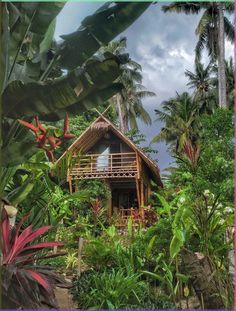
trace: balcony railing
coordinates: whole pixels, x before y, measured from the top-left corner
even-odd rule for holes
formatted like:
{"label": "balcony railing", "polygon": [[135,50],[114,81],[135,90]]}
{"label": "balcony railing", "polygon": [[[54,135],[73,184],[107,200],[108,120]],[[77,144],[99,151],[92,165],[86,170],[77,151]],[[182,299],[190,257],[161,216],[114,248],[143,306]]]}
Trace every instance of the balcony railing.
{"label": "balcony railing", "polygon": [[86,179],[107,178],[128,178],[137,176],[137,162],[135,153],[113,153],[111,154],[89,154],[80,156],[73,167],[70,172],[70,176],[74,179],[82,179],[82,178]]}

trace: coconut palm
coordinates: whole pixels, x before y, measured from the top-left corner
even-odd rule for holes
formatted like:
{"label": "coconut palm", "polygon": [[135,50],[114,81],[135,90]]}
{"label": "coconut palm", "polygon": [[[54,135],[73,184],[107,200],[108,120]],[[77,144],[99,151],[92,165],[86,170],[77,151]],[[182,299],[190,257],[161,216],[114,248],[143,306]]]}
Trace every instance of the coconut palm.
{"label": "coconut palm", "polygon": [[157,120],[164,122],[165,124],[164,128],[162,128],[160,133],[153,138],[153,142],[166,141],[170,145],[171,149],[174,153],[183,151],[185,144],[190,141],[194,144],[196,143],[198,138],[197,131],[199,125],[198,120],[199,111],[198,106],[189,93],[185,92],[181,94],[177,94],[177,96],[169,100],[162,103],[162,110],[155,109],[155,112],[158,117]]}
{"label": "coconut palm", "polygon": [[161,7],[164,12],[172,12],[190,14],[197,14],[203,9],[203,14],[200,20],[196,29],[196,33],[199,38],[195,50],[197,59],[200,59],[202,52],[203,48],[206,48],[210,57],[213,62],[218,61],[219,99],[219,106],[226,107],[227,105],[226,92],[225,69],[224,63],[225,55],[225,37],[233,43],[234,39],[234,26],[226,16],[224,16],[224,11],[228,13],[233,13],[234,9],[234,3],[212,2],[175,2],[170,5]]}
{"label": "coconut palm", "polygon": [[193,90],[193,96],[194,100],[198,103],[200,113],[204,112],[211,113],[215,110],[216,106],[217,98],[216,88],[214,88],[213,81],[214,80],[212,76],[213,68],[212,63],[208,64],[205,68],[204,66],[200,61],[196,60],[195,63],[195,72],[192,72],[188,70],[185,71],[185,75],[188,77],[189,81],[187,84],[191,90],[192,88]]}
{"label": "coconut palm", "polygon": [[[151,119],[148,113],[143,106],[142,100],[146,97],[156,96],[154,92],[147,91],[145,87],[141,84],[142,82],[141,65],[131,59],[122,67],[122,73],[118,80],[120,82],[125,86],[118,94],[114,96],[113,101],[117,109],[120,126],[121,131],[124,133],[128,132],[130,128],[133,129],[138,129],[137,119],[139,119],[146,124],[151,124]],[[111,42],[108,46],[102,48],[101,51],[102,53],[109,52],[113,54],[118,55],[125,52],[126,46],[126,38],[121,38],[120,40]]]}
{"label": "coconut palm", "polygon": [[195,72],[192,72],[188,70],[185,71],[185,75],[188,77],[189,81],[187,84],[190,88],[194,89],[194,96],[200,97],[204,97],[209,91],[211,88],[211,64],[210,64],[204,68],[204,66],[200,61],[196,61],[195,64]]}
{"label": "coconut palm", "polygon": [[228,102],[230,107],[233,107],[234,101],[234,67],[233,58],[231,57],[228,62],[226,59],[225,63],[226,81],[226,90],[227,102]]}
{"label": "coconut palm", "polygon": [[[225,60],[225,64],[226,82],[226,92],[227,102],[229,103],[229,107],[233,107],[234,103],[234,66],[233,59],[231,56],[229,60]],[[213,67],[213,71],[216,75],[216,77],[212,79],[212,84],[214,87],[218,87],[218,80],[217,75],[218,69],[216,65],[214,66]]]}

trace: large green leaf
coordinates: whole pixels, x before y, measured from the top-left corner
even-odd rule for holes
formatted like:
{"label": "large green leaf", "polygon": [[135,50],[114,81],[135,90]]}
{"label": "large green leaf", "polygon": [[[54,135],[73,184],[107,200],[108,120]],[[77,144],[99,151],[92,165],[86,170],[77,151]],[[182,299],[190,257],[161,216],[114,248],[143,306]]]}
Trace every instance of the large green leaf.
{"label": "large green leaf", "polygon": [[15,206],[24,201],[27,196],[32,190],[34,186],[34,181],[30,175],[23,183],[23,184],[18,187],[12,191],[6,196],[6,200],[8,201]]}
{"label": "large green leaf", "polygon": [[32,117],[36,115],[44,116],[53,113],[58,110],[67,108],[76,103],[85,99],[91,94],[96,95],[95,92],[103,89],[110,85],[120,74],[121,70],[119,64],[119,59],[115,57],[110,58],[103,61],[95,60],[88,63],[84,69],[76,70],[70,73],[65,77],[56,80],[52,82],[42,83],[38,83],[34,82],[25,84],[20,81],[12,81],[7,87],[3,95],[3,114],[8,117],[15,118],[22,116]]}
{"label": "large green leaf", "polygon": [[[14,28],[11,29],[11,47],[12,55],[13,57],[21,43],[24,39],[27,29],[31,34],[31,39],[33,43],[39,47],[39,45],[43,40],[48,28],[51,23],[62,9],[66,3],[62,2],[18,2],[20,3],[13,3],[20,13],[20,18],[17,19],[14,24]],[[10,12],[11,19],[14,15],[14,12]]]}
{"label": "large green leaf", "polygon": [[90,94],[81,101],[79,101],[76,103],[65,109],[61,109],[55,112],[48,115],[42,116],[41,115],[41,120],[47,121],[51,121],[51,122],[60,120],[64,118],[66,113],[67,112],[70,116],[74,116],[80,114],[93,108],[97,107],[105,102],[110,98],[119,92],[120,92],[123,87],[124,86],[119,83],[113,83],[108,87],[104,89],[96,91]]}
{"label": "large green leaf", "polygon": [[8,55],[9,33],[9,12],[6,3],[5,4],[1,3],[1,8],[0,15],[1,13],[0,21],[2,25],[2,33],[0,43],[1,43],[0,66],[0,97],[4,89],[7,78],[8,72],[8,62],[9,60]]}
{"label": "large green leaf", "polygon": [[21,164],[31,157],[38,150],[35,146],[35,138],[33,134],[29,130],[22,126],[16,121],[12,122],[5,120],[2,125],[2,130],[3,144],[1,150],[0,150],[2,158],[2,167],[12,167]]}
{"label": "large green leaf", "polygon": [[4,191],[4,190],[7,185],[10,181],[11,179],[14,175],[17,169],[17,166],[14,166],[10,167],[2,167],[1,170],[0,181],[1,179],[0,188],[0,196],[2,199]]}
{"label": "large green leaf", "polygon": [[[26,2],[28,3],[21,2],[9,5],[10,13],[10,26],[11,36],[9,42],[10,48],[9,52],[11,67],[11,80],[13,80],[16,65],[20,66],[22,71],[24,71],[23,78],[23,82],[25,79],[25,75],[37,80],[42,73],[42,68],[45,61],[45,54],[51,46],[55,28],[55,18],[64,6],[66,4],[62,2],[55,2],[51,3],[45,2]],[[17,10],[18,14],[15,14]],[[32,76],[32,70],[34,73]]]}
{"label": "large green leaf", "polygon": [[54,19],[49,26],[46,33],[45,34],[43,41],[40,44],[40,53],[44,53],[44,52],[48,51],[48,50],[50,47],[53,40],[54,33],[55,31],[56,23],[56,19]]}
{"label": "large green leaf", "polygon": [[174,235],[171,241],[170,246],[170,254],[171,258],[173,258],[178,254],[180,250],[183,245],[184,242],[182,238],[180,240],[179,235]]}
{"label": "large green leaf", "polygon": [[92,15],[87,17],[83,20],[79,29],[72,34],[61,36],[64,40],[60,46],[59,56],[60,55],[59,64],[64,68],[71,70],[83,64],[88,59],[103,45],[108,43],[132,24],[148,7],[152,3],[144,2],[135,2],[117,3],[111,2],[104,5]]}

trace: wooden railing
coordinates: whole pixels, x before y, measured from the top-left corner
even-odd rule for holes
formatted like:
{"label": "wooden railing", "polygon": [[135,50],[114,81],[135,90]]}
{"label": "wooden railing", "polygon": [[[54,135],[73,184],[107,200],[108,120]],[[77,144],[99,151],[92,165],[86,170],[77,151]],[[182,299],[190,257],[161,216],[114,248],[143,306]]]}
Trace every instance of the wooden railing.
{"label": "wooden railing", "polygon": [[71,170],[69,175],[74,179],[79,179],[83,178],[87,179],[98,178],[119,178],[124,177],[128,178],[137,176],[137,161],[135,153],[113,153],[111,154],[90,154],[79,156],[78,160]]}

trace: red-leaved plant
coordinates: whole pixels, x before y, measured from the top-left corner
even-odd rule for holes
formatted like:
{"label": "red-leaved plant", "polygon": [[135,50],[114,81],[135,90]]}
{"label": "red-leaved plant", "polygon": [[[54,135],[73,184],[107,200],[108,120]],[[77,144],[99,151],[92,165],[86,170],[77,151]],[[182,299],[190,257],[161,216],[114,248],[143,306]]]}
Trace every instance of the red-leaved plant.
{"label": "red-leaved plant", "polygon": [[102,203],[100,199],[98,198],[95,199],[95,200],[91,202],[91,207],[93,218],[95,225],[98,221],[98,219],[101,215],[103,211],[102,207]]}
{"label": "red-leaved plant", "polygon": [[3,297],[4,308],[8,308],[21,307],[29,309],[36,309],[42,306],[42,302],[54,308],[57,308],[57,304],[54,292],[55,286],[64,287],[69,287],[67,283],[60,277],[53,273],[51,267],[45,266],[39,266],[35,264],[36,260],[59,256],[57,255],[39,256],[38,253],[46,248],[56,246],[62,246],[63,242],[44,242],[32,244],[33,241],[38,238],[49,230],[51,226],[45,226],[33,231],[32,224],[20,232],[21,227],[27,218],[27,216],[22,219],[16,227],[12,228],[11,229],[8,217],[3,208],[3,215],[1,223],[1,233],[2,257],[1,270],[2,274],[1,278],[1,290]]}

